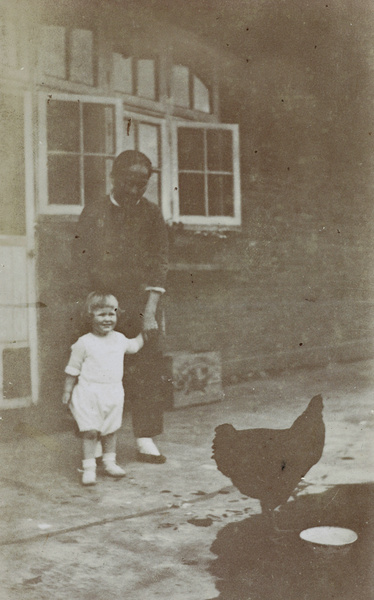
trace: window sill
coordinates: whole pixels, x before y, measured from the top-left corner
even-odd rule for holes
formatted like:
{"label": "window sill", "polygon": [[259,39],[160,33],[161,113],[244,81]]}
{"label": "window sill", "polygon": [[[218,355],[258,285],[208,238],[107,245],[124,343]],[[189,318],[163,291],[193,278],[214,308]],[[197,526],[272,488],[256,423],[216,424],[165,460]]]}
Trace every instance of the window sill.
{"label": "window sill", "polygon": [[213,263],[171,263],[169,266],[169,272],[232,272],[236,272],[240,270],[238,267],[221,264]]}

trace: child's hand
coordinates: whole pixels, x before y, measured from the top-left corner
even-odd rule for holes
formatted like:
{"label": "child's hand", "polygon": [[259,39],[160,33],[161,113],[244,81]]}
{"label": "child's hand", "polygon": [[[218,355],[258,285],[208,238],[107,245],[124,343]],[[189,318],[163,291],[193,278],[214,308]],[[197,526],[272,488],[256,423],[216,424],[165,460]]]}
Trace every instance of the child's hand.
{"label": "child's hand", "polygon": [[62,398],[62,402],[64,405],[68,405],[70,401],[71,397],[71,392],[65,391],[64,390]]}

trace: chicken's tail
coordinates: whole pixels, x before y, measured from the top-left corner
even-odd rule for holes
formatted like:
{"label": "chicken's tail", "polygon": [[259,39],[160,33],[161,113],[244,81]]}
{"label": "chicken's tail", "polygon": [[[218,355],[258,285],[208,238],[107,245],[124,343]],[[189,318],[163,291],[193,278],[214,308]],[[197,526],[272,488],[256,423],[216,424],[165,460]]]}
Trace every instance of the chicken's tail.
{"label": "chicken's tail", "polygon": [[212,458],[215,460],[218,468],[224,475],[230,477],[230,475],[233,464],[235,464],[234,449],[237,431],[231,424],[222,424],[215,428],[215,435],[212,446],[213,450]]}

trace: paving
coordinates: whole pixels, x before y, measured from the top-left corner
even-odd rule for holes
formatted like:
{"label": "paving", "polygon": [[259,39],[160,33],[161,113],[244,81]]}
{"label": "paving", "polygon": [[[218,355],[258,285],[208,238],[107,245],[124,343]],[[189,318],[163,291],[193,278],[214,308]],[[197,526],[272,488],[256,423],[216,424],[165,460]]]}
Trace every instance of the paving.
{"label": "paving", "polygon": [[[47,430],[26,418],[0,421],[3,433],[0,449],[1,518],[0,525],[0,600],[34,600],[111,599],[146,600],[161,599],[190,600],[315,600],[329,598],[368,600],[373,597],[371,525],[373,519],[372,498],[374,480],[372,434],[374,415],[373,395],[374,361],[332,365],[320,369],[291,371],[251,380],[225,388],[225,398],[220,402],[168,411],[165,416],[165,433],[157,440],[168,461],[163,466],[137,463],[129,418],[125,419],[118,442],[118,462],[125,467],[127,475],[123,480],[109,479],[99,469],[97,486],[85,489],[80,482],[80,441],[71,425]],[[322,458],[309,472],[290,501],[278,513],[279,531],[269,531],[257,500],[245,497],[217,469],[211,457],[211,445],[216,425],[228,422],[241,429],[259,427],[281,428],[290,426],[317,392],[323,395],[326,442]],[[318,556],[298,535],[303,528],[322,524],[353,528],[359,535],[348,555]]]}

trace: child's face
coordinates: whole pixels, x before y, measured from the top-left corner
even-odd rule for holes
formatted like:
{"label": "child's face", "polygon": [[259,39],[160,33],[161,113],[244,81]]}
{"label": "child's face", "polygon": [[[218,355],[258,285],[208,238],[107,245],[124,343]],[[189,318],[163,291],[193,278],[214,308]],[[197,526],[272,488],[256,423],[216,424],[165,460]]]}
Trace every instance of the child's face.
{"label": "child's face", "polygon": [[111,332],[114,328],[117,322],[117,309],[113,307],[110,306],[97,309],[93,311],[92,322],[92,329],[93,333],[100,336],[104,336]]}

